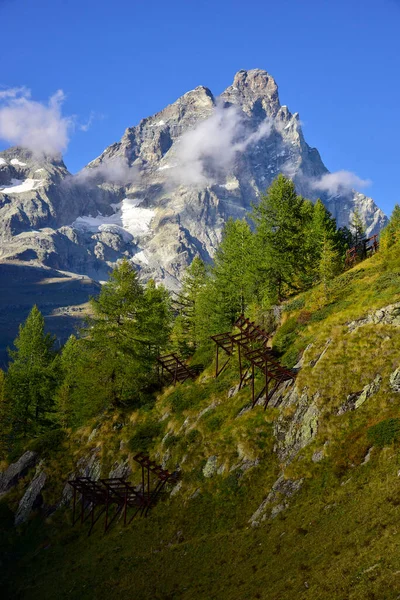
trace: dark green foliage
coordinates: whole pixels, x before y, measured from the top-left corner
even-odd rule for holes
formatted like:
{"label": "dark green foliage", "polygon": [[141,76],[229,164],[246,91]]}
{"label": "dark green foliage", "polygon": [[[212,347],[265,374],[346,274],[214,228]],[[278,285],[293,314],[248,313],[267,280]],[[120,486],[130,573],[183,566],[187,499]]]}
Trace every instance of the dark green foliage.
{"label": "dark green foliage", "polygon": [[133,452],[147,452],[151,448],[154,443],[155,439],[160,436],[163,430],[162,424],[155,421],[150,420],[143,423],[137,425],[134,434],[128,443],[129,449]]}
{"label": "dark green foliage", "polygon": [[50,430],[40,436],[29,444],[29,449],[36,452],[43,458],[50,457],[58,451],[62,450],[62,445],[66,437],[66,432],[61,429],[53,429],[55,430]]}
{"label": "dark green foliage", "polygon": [[172,434],[167,436],[163,444],[164,448],[166,448],[166,449],[174,447],[180,442],[181,438],[178,436]]}
{"label": "dark green foliage", "polygon": [[175,298],[178,314],[175,320],[171,337],[171,342],[183,357],[187,357],[191,355],[198,346],[200,338],[200,332],[198,331],[199,321],[199,297],[203,288],[207,282],[207,269],[205,264],[199,257],[195,257],[191,264],[186,271],[183,280],[181,293]]}
{"label": "dark green foliage", "polygon": [[400,272],[388,272],[384,273],[377,278],[375,284],[376,291],[381,291],[395,285],[396,288],[400,288]]}
{"label": "dark green foliage", "polygon": [[256,243],[259,260],[257,265],[259,286],[263,289],[265,298],[272,304],[280,301],[291,292],[298,289],[300,279],[304,272],[303,260],[298,258],[304,256],[306,251],[303,224],[306,218],[305,214],[310,212],[310,206],[304,207],[304,199],[296,194],[295,186],[292,181],[283,175],[279,175],[261,199],[259,204],[253,207],[252,217],[256,226]]}
{"label": "dark green foliage", "polygon": [[6,419],[10,427],[10,434],[13,439],[35,435],[42,432],[50,425],[53,418],[53,398],[57,383],[59,367],[57,358],[53,350],[54,338],[49,334],[44,334],[44,319],[37,307],[35,305],[24,324],[20,326],[18,336],[14,342],[15,350],[9,350],[10,358],[9,367],[4,387],[4,395],[6,399],[7,411]]}
{"label": "dark green foliage", "polygon": [[292,312],[304,308],[305,304],[305,299],[304,295],[298,297],[293,300],[288,302],[283,305],[283,311],[286,312]]}
{"label": "dark green foliage", "polygon": [[295,339],[297,334],[297,330],[301,327],[295,317],[290,317],[292,318],[287,319],[283,325],[279,328],[273,340],[273,347],[278,353],[283,354],[289,346],[293,343]]}
{"label": "dark green foliage", "polygon": [[196,429],[191,429],[185,438],[187,444],[190,445],[199,442],[202,438],[201,433]]}
{"label": "dark green foliage", "polygon": [[381,249],[386,250],[392,246],[400,242],[400,205],[396,204],[394,208],[391,216],[389,222],[381,234],[380,239]]}
{"label": "dark green foliage", "polygon": [[396,418],[392,418],[383,421],[369,428],[367,432],[367,436],[369,441],[374,445],[380,448],[382,448],[396,442],[400,441],[400,419]]}
{"label": "dark green foliage", "polygon": [[205,424],[208,430],[212,432],[217,431],[219,430],[224,421],[224,417],[220,415],[215,415],[212,413],[206,413],[203,418]]}
{"label": "dark green foliage", "polygon": [[63,382],[57,393],[57,404],[62,425],[75,427],[81,424],[89,417],[99,413],[110,407],[139,407],[149,402],[152,393],[157,386],[156,365],[156,357],[167,344],[170,331],[171,316],[168,292],[161,286],[157,288],[152,280],[144,287],[138,282],[136,273],[129,261],[124,261],[111,272],[110,280],[103,286],[98,298],[92,300],[93,317],[89,321],[79,340],[71,338],[65,346],[61,358]]}
{"label": "dark green foliage", "polygon": [[210,335],[223,331],[231,329],[233,323],[239,315],[243,313],[252,299],[255,280],[255,256],[254,237],[246,221],[229,219],[226,224],[224,229],[221,243],[216,253],[213,266],[206,283],[200,291],[197,302],[197,334],[200,341],[205,343]]}
{"label": "dark green foliage", "polygon": [[179,387],[174,390],[174,391],[169,398],[173,412],[180,413],[187,409],[191,408],[192,400],[189,394],[185,394],[185,390],[184,390]]}
{"label": "dark green foliage", "polygon": [[350,230],[352,235],[352,245],[355,246],[362,244],[366,237],[365,234],[366,229],[364,221],[358,208],[356,208],[353,214],[350,226]]}
{"label": "dark green foliage", "polygon": [[313,313],[310,320],[312,322],[318,322],[324,320],[330,314],[335,310],[336,306],[335,304],[330,304],[321,308]]}

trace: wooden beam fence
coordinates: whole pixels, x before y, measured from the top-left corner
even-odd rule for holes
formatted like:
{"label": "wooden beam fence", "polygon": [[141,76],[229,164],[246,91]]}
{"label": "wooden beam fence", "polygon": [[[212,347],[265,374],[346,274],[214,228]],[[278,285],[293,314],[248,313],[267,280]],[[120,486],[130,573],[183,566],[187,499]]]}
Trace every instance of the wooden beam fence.
{"label": "wooden beam fence", "polygon": [[[270,400],[281,384],[286,381],[293,381],[296,375],[295,371],[284,367],[272,356],[272,351],[268,346],[269,336],[263,329],[252,322],[242,314],[235,323],[233,327],[239,329],[238,333],[225,332],[210,337],[216,345],[216,363],[215,378],[219,376],[228,364],[234,353],[234,349],[237,348],[239,368],[239,388],[240,390],[249,372],[251,381],[252,393],[252,407],[254,407],[265,392],[264,410],[266,409]],[[256,394],[255,389],[255,378],[256,368],[262,371],[264,384],[260,392]],[[227,357],[220,367],[220,351],[224,352]]]}
{"label": "wooden beam fence", "polygon": [[[108,531],[114,521],[122,514],[124,526],[129,525],[138,513],[146,517],[152,507],[157,501],[167,483],[176,483],[178,479],[178,473],[171,473],[159,466],[142,453],[138,453],[133,459],[141,465],[142,471],[141,483],[136,487],[122,478],[115,478],[101,479],[97,481],[87,477],[78,477],[68,482],[74,490],[73,497],[73,507],[72,526],[79,522],[83,525],[89,518],[91,522],[88,533],[89,537],[97,521],[105,514],[104,532]],[[79,494],[80,496],[80,511],[77,506]],[[133,513],[128,520],[128,513],[130,509]]]}
{"label": "wooden beam fence", "polygon": [[197,372],[189,366],[175,353],[171,353],[169,354],[157,357],[157,360],[161,368],[161,374],[160,372],[161,379],[165,379],[165,373],[168,374],[174,386],[178,383],[183,383],[189,379],[195,379],[197,375]]}

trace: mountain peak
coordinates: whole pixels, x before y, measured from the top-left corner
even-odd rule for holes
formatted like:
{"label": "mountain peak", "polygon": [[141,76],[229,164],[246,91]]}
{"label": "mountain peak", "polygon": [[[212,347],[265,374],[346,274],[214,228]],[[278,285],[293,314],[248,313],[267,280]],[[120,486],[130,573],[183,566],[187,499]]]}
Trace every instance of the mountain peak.
{"label": "mountain peak", "polygon": [[259,69],[254,69],[250,70],[241,70],[236,73],[232,84],[221,94],[220,99],[226,103],[240,106],[243,111],[249,116],[256,119],[275,118],[280,108],[278,92],[278,87],[273,77],[263,70]]}
{"label": "mountain peak", "polygon": [[234,77],[233,86],[239,89],[244,89],[249,88],[256,93],[266,93],[269,95],[278,89],[276,82],[273,78],[267,71],[259,69],[253,69],[249,70],[241,70],[236,73]]}

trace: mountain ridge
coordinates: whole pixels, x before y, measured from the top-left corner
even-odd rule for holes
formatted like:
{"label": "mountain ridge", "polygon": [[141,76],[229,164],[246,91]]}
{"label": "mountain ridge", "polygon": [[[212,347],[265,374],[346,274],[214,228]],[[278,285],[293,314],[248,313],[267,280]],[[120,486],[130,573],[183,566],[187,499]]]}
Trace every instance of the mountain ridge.
{"label": "mountain ridge", "polygon": [[281,105],[276,81],[265,70],[253,69],[236,73],[232,84],[216,98],[207,87],[198,86],[155,114],[126,129],[120,141],[113,143],[76,175],[70,174],[61,158],[41,160],[23,149],[13,148],[0,153],[0,259],[34,261],[47,266],[88,276],[98,281],[104,280],[115,263],[124,256],[133,261],[143,279],[153,278],[173,289],[179,288],[181,276],[196,254],[209,263],[217,247],[227,218],[243,218],[279,172],[283,172],[292,178],[299,193],[314,200],[320,197],[341,226],[347,225],[355,208],[359,209],[366,223],[368,233],[378,233],[386,221],[386,217],[370,198],[339,183],[325,182],[324,177],[331,177],[317,149],[309,147],[304,138],[298,114]]}

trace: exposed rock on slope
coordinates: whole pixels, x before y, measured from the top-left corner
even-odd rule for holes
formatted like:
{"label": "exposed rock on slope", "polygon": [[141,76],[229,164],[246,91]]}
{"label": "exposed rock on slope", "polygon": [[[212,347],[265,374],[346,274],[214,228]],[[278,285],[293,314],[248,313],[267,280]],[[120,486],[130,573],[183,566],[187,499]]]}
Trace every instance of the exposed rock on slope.
{"label": "exposed rock on slope", "polygon": [[201,86],[187,93],[157,114],[126,130],[120,142],[113,144],[76,176],[71,177],[61,159],[38,158],[19,148],[0,153],[0,258],[35,259],[49,266],[87,275],[98,280],[105,279],[110,268],[122,255],[132,259],[145,278],[155,277],[173,288],[178,286],[182,272],[197,253],[207,260],[211,258],[219,241],[223,226],[228,217],[242,218],[279,172],[284,172],[293,178],[300,193],[313,199],[320,196],[337,220],[339,226],[348,224],[351,213],[358,206],[366,222],[370,233],[378,231],[385,221],[384,215],[371,200],[362,194],[340,187],[329,193],[317,187],[318,181],[328,172],[315,148],[310,148],[304,140],[298,115],[280,105],[276,81],[264,71],[256,70],[237,72],[232,84],[216,99],[208,88]]}

